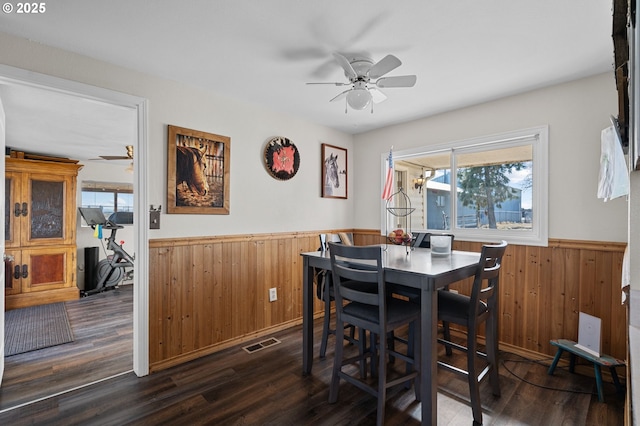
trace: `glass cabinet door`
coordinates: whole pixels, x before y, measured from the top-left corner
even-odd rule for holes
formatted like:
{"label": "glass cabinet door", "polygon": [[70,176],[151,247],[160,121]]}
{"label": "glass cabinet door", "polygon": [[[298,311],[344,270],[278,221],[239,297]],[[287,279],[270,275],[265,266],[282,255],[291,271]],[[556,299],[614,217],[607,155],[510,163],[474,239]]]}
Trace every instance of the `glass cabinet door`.
{"label": "glass cabinet door", "polygon": [[69,223],[75,223],[75,212],[68,208],[68,201],[76,196],[70,191],[73,186],[69,177],[63,176],[52,176],[30,174],[26,182],[27,206],[28,213],[22,226],[26,227],[26,232],[22,232],[22,245],[26,246],[58,244],[69,244],[75,242],[71,230],[75,227],[65,226]]}
{"label": "glass cabinet door", "polygon": [[30,205],[31,213],[29,219],[29,239],[32,241],[37,239],[64,238],[64,220],[65,202],[64,182],[60,181],[47,181],[31,179],[31,190]]}

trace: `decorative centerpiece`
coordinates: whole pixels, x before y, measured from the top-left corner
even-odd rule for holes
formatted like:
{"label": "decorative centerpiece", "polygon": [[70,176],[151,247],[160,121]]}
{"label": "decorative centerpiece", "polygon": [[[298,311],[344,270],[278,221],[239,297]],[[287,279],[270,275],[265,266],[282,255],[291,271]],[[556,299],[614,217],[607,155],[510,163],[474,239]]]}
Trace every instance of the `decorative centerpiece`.
{"label": "decorative centerpiece", "polygon": [[[407,224],[409,231],[411,228],[411,214],[415,209],[411,207],[411,202],[409,198],[401,187],[399,190],[390,196],[387,200],[386,209],[389,214],[399,218]],[[406,230],[401,227],[399,227],[391,232],[387,232],[387,240],[393,244],[407,246],[407,255],[414,242],[411,232]]]}
{"label": "decorative centerpiece", "polygon": [[401,228],[392,231],[388,234],[388,238],[391,243],[398,245],[404,244],[405,245],[409,245],[412,240],[412,234],[408,232]]}

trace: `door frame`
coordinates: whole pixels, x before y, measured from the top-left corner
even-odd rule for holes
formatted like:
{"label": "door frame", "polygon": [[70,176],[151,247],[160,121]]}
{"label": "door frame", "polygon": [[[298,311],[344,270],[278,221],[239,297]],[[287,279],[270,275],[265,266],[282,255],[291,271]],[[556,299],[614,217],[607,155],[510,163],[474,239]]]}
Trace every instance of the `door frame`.
{"label": "door frame", "polygon": [[[148,203],[147,189],[148,173],[148,99],[90,85],[0,64],[0,83],[25,85],[79,97],[86,99],[99,101],[130,108],[137,112],[137,135],[134,147],[134,205],[135,242],[134,247],[136,255],[135,263],[133,309],[133,371],[138,376],[149,375],[149,315],[148,306],[149,294],[148,269],[149,247],[148,242],[149,216],[145,214]],[[4,342],[4,326],[0,330],[0,342]]]}
{"label": "door frame", "polygon": [[[5,305],[4,290],[3,292],[3,297],[0,297],[0,311],[3,315],[0,315],[0,328],[1,332],[0,341],[0,354],[5,354],[5,340],[4,336],[5,324],[5,319],[4,315],[5,309]],[[0,99],[0,147],[3,151],[6,145],[5,136],[6,127],[5,114],[2,99]],[[0,226],[0,247],[3,257],[3,266],[0,270],[0,282],[5,283],[5,270],[4,266],[5,252],[5,226]],[[5,185],[2,185],[0,191],[0,211],[4,218],[5,200]],[[4,373],[5,365],[4,356],[0,356],[0,385],[1,385]],[[5,175],[5,163],[3,160],[0,164],[0,174]]]}

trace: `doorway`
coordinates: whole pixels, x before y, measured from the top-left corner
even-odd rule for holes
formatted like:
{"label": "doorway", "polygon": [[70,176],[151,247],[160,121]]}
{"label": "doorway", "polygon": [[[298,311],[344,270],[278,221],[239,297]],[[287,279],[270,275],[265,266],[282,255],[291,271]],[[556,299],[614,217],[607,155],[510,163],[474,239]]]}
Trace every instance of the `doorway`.
{"label": "doorway", "polygon": [[[136,272],[134,276],[133,295],[133,370],[138,377],[148,374],[148,311],[147,307],[148,295],[148,227],[149,221],[144,207],[148,205],[146,184],[147,170],[147,103],[145,99],[72,81],[35,73],[12,67],[0,65],[0,84],[15,85],[40,89],[51,92],[74,96],[90,102],[101,102],[130,109],[135,116],[134,141],[134,149],[137,154],[134,158],[134,212],[135,234]],[[4,342],[4,320],[0,328],[0,339]],[[5,112],[10,106],[5,105]],[[0,199],[4,202],[4,194]],[[4,310],[4,302],[0,307]]]}

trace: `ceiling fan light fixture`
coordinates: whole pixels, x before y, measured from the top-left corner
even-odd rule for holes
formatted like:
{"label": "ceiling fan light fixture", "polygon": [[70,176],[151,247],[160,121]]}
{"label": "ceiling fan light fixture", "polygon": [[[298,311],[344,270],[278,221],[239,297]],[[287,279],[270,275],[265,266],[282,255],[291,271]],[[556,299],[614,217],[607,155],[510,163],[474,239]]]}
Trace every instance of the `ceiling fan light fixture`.
{"label": "ceiling fan light fixture", "polygon": [[361,110],[365,109],[372,99],[371,93],[367,89],[359,88],[355,88],[347,93],[347,102],[353,109],[357,110]]}
{"label": "ceiling fan light fixture", "polygon": [[329,100],[332,102],[345,99],[345,114],[350,106],[353,110],[364,110],[371,104],[371,113],[373,113],[373,104],[383,102],[387,97],[379,88],[413,87],[416,82],[416,75],[382,77],[402,64],[401,61],[393,55],[388,55],[375,64],[370,58],[357,54],[345,55],[335,52],[334,57],[344,72],[348,82],[307,83],[308,84],[328,84],[338,86],[352,86]]}

